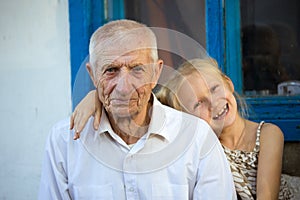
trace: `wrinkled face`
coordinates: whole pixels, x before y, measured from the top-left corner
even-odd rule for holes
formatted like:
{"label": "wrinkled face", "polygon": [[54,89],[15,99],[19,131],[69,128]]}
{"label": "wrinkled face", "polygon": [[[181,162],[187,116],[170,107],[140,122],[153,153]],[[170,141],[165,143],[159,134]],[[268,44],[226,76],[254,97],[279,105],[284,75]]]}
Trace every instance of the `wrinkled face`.
{"label": "wrinkled face", "polygon": [[219,79],[216,78],[207,74],[194,73],[187,76],[186,79],[180,88],[177,95],[185,109],[189,113],[196,116],[201,118],[207,122],[213,129],[218,136],[224,127],[231,125],[234,121],[237,113],[237,104],[234,96],[233,95],[233,89],[228,83],[224,83],[221,78]]}
{"label": "wrinkled face", "polygon": [[97,86],[100,100],[108,113],[117,118],[126,118],[137,119],[145,117],[147,112],[149,99],[150,99],[152,90],[156,83],[160,73],[161,61],[154,63],[149,56],[149,50],[135,50],[137,51],[132,51],[121,56],[115,56],[111,55],[114,59],[111,60],[107,59],[105,64],[100,65],[96,72],[97,81]]}

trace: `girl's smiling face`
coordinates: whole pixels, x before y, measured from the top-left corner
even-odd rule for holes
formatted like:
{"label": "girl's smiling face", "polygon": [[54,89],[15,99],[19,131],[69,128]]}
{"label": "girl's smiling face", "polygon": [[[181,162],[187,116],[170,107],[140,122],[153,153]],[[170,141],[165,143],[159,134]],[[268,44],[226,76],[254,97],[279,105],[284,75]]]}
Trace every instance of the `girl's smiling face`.
{"label": "girl's smiling face", "polygon": [[231,81],[228,77],[223,77],[219,74],[207,73],[203,73],[194,71],[196,72],[186,76],[181,86],[178,91],[177,95],[180,102],[183,107],[184,111],[201,118],[207,122],[213,129],[218,136],[224,127],[231,125],[234,121],[237,113],[237,105],[236,100],[233,94],[234,90],[233,85]]}

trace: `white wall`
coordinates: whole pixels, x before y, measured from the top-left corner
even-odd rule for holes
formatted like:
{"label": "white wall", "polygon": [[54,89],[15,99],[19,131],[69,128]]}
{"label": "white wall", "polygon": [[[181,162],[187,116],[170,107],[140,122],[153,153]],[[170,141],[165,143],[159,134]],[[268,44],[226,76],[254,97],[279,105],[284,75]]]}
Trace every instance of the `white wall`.
{"label": "white wall", "polygon": [[0,102],[0,199],[19,200],[29,200],[36,199],[39,185],[42,160],[46,137],[51,126],[57,121],[68,116],[71,112],[71,102],[69,44],[68,0],[0,0]]}

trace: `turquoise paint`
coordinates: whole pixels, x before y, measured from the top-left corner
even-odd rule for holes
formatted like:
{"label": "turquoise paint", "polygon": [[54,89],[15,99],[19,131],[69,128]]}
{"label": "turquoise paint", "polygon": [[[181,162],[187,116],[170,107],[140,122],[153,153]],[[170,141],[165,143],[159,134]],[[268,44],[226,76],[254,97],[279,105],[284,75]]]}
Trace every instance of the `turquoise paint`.
{"label": "turquoise paint", "polygon": [[250,106],[249,119],[256,121],[264,120],[264,121],[273,123],[277,125],[281,128],[283,132],[285,137],[285,141],[300,141],[300,96],[266,96],[264,97],[246,98],[246,103]]}
{"label": "turquoise paint", "polygon": [[125,0],[114,0],[113,3],[113,17],[114,21],[116,19],[124,19],[125,17],[124,1]]}
{"label": "turquoise paint", "polygon": [[225,63],[225,73],[229,75],[233,83],[234,83],[235,89],[240,95],[243,91],[242,72],[242,64],[241,57],[242,59],[241,50],[241,40],[240,17],[240,5],[239,0],[225,0],[225,18],[226,22],[225,31],[225,58],[226,56]]}
{"label": "turquoise paint", "polygon": [[206,46],[208,54],[215,59],[216,59],[219,64],[221,69],[224,71],[224,51],[225,47],[224,40],[224,29],[223,20],[224,22],[223,13],[223,5],[221,0],[206,0]]}

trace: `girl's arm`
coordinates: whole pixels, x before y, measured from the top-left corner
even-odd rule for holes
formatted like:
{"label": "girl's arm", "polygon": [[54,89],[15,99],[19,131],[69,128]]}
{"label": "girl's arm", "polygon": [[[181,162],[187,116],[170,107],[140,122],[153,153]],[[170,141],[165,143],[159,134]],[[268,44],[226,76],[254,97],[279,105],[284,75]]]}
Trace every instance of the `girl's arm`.
{"label": "girl's arm", "polygon": [[80,133],[83,129],[89,118],[93,115],[94,115],[94,128],[97,130],[99,126],[102,112],[102,105],[99,100],[97,90],[92,90],[86,95],[76,107],[70,118],[70,129],[76,128],[75,129],[75,133],[74,140],[78,139],[80,137]]}
{"label": "girl's arm", "polygon": [[257,200],[263,199],[264,200],[278,199],[278,196],[280,188],[281,171],[282,167],[282,161],[284,142],[284,137],[282,132],[279,127],[273,124],[264,124],[261,129],[260,142],[260,151],[258,160],[257,179]]}

